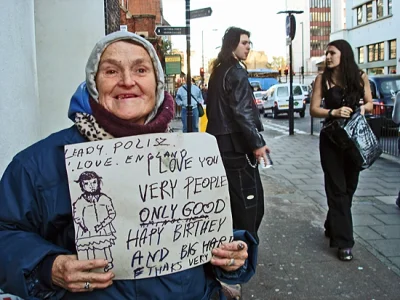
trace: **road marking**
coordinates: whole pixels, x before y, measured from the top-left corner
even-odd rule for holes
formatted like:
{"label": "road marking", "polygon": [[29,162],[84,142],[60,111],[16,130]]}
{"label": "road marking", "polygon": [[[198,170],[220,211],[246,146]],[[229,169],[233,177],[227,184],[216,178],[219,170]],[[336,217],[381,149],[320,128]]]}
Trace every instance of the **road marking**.
{"label": "road marking", "polygon": [[[264,123],[264,125],[265,128],[280,132],[281,133],[285,133],[287,136],[289,129],[289,127],[288,126],[278,125],[280,124],[275,124],[271,122]],[[309,134],[309,133],[302,131],[303,130],[294,129],[294,132],[298,134]],[[279,137],[274,137],[277,138],[283,137],[281,136]]]}

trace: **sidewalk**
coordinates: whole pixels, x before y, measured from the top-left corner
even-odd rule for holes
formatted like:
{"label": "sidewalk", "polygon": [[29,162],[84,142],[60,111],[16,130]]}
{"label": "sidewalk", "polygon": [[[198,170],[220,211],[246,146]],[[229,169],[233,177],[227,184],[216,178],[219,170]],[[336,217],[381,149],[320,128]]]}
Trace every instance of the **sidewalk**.
{"label": "sidewalk", "polygon": [[[325,299],[400,299],[400,210],[395,205],[395,200],[400,187],[400,162],[381,157],[370,169],[361,172],[359,184],[353,203],[353,220],[356,243],[353,250],[354,258],[352,262],[341,262],[336,257],[336,249],[329,249],[329,240],[324,237],[323,224],[327,210],[323,181],[323,175],[319,160],[318,137],[302,134],[292,136],[284,135],[280,132],[269,130],[264,133],[267,144],[271,149],[271,157],[275,165],[269,169],[260,169],[264,188],[265,200],[265,215],[260,230],[260,244],[257,273],[250,282],[243,287],[243,299]],[[172,127],[178,131],[181,127],[180,120],[174,120]]]}

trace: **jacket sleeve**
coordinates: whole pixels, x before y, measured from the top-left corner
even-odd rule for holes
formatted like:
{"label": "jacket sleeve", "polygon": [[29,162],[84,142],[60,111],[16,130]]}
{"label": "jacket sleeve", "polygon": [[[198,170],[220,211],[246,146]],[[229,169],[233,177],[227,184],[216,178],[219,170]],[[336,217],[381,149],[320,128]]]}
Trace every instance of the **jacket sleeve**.
{"label": "jacket sleeve", "polygon": [[392,114],[392,119],[396,124],[400,124],[400,92],[399,92],[396,94],[395,101]]}
{"label": "jacket sleeve", "polygon": [[56,299],[60,297],[64,292],[60,289],[54,287],[50,287],[47,283],[49,276],[48,272],[51,271],[51,266],[44,266],[45,262],[53,261],[56,254],[65,254],[69,252],[59,247],[41,237],[41,215],[46,213],[40,209],[39,187],[35,187],[34,176],[15,158],[7,168],[0,182],[0,284],[0,288],[9,293],[17,295],[25,299],[29,298]]}
{"label": "jacket sleeve", "polygon": [[250,233],[246,231],[242,230],[234,230],[234,240],[240,240],[246,242],[248,249],[248,258],[243,266],[237,270],[233,272],[228,272],[218,267],[214,267],[214,272],[218,280],[228,284],[237,284],[244,283],[248,282],[255,273],[256,269],[257,262],[258,248],[258,243]]}
{"label": "jacket sleeve", "polygon": [[228,92],[230,89],[231,95],[229,98],[230,103],[229,104],[233,114],[233,118],[237,123],[241,129],[251,149],[254,150],[264,146],[265,142],[261,134],[260,134],[254,121],[254,113],[253,106],[254,100],[253,93],[250,87],[247,74],[245,70],[241,68],[233,67],[229,72],[226,79],[227,81]]}

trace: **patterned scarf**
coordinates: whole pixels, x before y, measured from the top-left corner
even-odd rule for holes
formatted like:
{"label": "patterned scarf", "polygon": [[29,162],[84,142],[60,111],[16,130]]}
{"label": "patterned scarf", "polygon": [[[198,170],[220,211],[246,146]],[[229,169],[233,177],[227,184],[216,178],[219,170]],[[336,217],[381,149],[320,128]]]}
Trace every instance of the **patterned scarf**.
{"label": "patterned scarf", "polygon": [[76,113],[75,120],[76,125],[81,134],[85,136],[88,140],[93,141],[103,140],[121,137],[138,135],[152,133],[160,133],[168,131],[168,126],[174,115],[174,104],[172,96],[165,92],[164,95],[164,100],[161,106],[159,107],[158,112],[154,119],[148,123],[143,125],[120,119],[108,111],[96,101],[90,98],[90,104],[94,115],[92,115],[85,113]]}

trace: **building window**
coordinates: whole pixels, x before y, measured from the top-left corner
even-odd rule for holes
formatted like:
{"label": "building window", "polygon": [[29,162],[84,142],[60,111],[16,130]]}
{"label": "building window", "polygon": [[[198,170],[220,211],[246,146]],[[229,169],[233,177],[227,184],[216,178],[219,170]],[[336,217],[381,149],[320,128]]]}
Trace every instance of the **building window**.
{"label": "building window", "polygon": [[377,18],[379,18],[383,17],[383,0],[377,0],[376,3]]}
{"label": "building window", "polygon": [[372,21],[372,2],[370,2],[366,4],[366,20],[367,22]]}
{"label": "building window", "polygon": [[357,25],[359,25],[362,23],[362,19],[363,15],[362,12],[362,8],[361,6],[357,8]]}
{"label": "building window", "polygon": [[364,51],[363,47],[359,47],[358,50],[358,62],[359,64],[363,64],[364,62]]}
{"label": "building window", "polygon": [[383,67],[379,67],[377,68],[371,68],[367,69],[368,76],[369,75],[377,75],[384,74],[384,69]]}
{"label": "building window", "polygon": [[390,41],[389,42],[389,59],[396,59],[397,50],[396,41],[397,40],[392,40]]}
{"label": "building window", "polygon": [[392,0],[388,0],[388,15],[391,15],[392,13]]}
{"label": "building window", "polygon": [[381,61],[385,60],[384,59],[384,44],[383,42],[375,44],[369,45],[368,46],[368,62]]}

